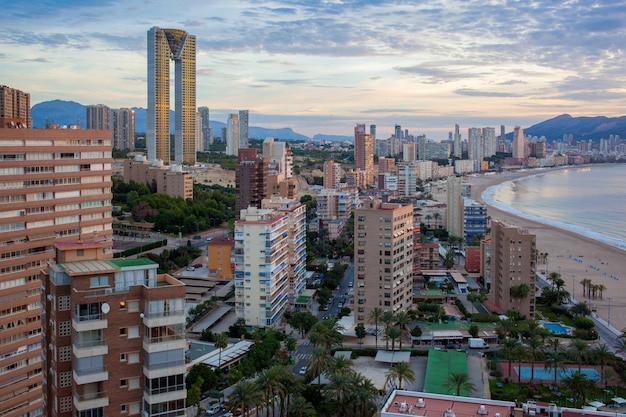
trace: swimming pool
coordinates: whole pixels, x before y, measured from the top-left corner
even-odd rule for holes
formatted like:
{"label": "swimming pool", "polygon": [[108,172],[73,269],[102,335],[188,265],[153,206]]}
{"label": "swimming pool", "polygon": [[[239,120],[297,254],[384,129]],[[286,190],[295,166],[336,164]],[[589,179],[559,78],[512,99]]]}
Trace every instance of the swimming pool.
{"label": "swimming pool", "polygon": [[543,327],[544,327],[552,333],[559,334],[570,334],[571,328],[571,327],[563,325],[559,323],[540,321]]}
{"label": "swimming pool", "polygon": [[[553,381],[554,379],[554,370],[546,370],[542,364],[534,366],[534,380]],[[597,370],[593,368],[582,367],[580,372],[590,380],[600,380],[600,376]],[[521,377],[521,379],[531,379],[531,366],[525,366],[523,365],[520,372],[520,366],[514,366],[513,368]],[[568,377],[572,374],[578,371],[578,367],[573,367],[563,370],[557,370],[557,381],[561,380]]]}

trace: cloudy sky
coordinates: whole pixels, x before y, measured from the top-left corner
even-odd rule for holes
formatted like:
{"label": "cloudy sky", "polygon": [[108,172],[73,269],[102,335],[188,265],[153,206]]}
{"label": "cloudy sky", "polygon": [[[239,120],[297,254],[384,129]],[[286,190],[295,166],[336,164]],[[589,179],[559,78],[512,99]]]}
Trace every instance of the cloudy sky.
{"label": "cloudy sky", "polygon": [[0,83],[31,93],[32,104],[53,99],[71,100],[84,104],[104,103],[112,107],[146,107],[146,31],[153,26],[183,29],[197,37],[197,105],[211,107],[212,119],[225,122],[227,113],[249,108],[251,126],[291,127],[298,133],[352,135],[355,123],[377,124],[379,138],[388,137],[397,122],[414,134],[424,133],[439,141],[458,123],[465,138],[468,127],[506,125],[509,132],[515,124],[525,127],[564,113],[578,116],[625,115],[626,86],[626,0],[446,0],[424,1],[330,0],[326,1],[158,0],[30,0],[5,2],[0,13]]}

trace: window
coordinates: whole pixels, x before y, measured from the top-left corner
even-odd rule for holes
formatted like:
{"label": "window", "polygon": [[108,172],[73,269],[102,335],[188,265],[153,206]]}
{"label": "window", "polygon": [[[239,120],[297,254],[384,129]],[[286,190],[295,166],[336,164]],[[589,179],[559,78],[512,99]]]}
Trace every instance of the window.
{"label": "window", "polygon": [[137,301],[127,301],[127,311],[130,312],[138,312],[139,310],[139,302]]}
{"label": "window", "polygon": [[72,356],[72,351],[71,346],[64,346],[59,348],[59,361],[62,362],[66,362],[71,360]]}
{"label": "window", "polygon": [[69,321],[62,321],[64,322],[59,322],[58,330],[59,336],[71,336],[71,322]]}
{"label": "window", "polygon": [[128,363],[139,363],[139,352],[133,352],[128,354]]}
{"label": "window", "polygon": [[121,406],[120,404],[120,413],[127,413],[127,406],[126,404],[122,404]]}
{"label": "window", "polygon": [[70,296],[68,295],[66,296],[59,296],[58,299],[58,310],[61,311],[66,311],[70,310]]}
{"label": "window", "polygon": [[72,404],[73,404],[71,395],[67,397],[61,397],[59,400],[59,411],[62,413],[67,412],[71,412],[72,410]]}
{"label": "window", "polygon": [[[139,389],[140,387],[140,378],[138,377],[132,377],[134,378],[129,378],[129,389]],[[138,356],[138,353],[137,354]]]}
{"label": "window", "polygon": [[127,354],[125,353],[121,353],[120,356],[120,361],[122,362],[127,360]]}
{"label": "window", "polygon": [[120,328],[119,327],[119,332],[120,336],[123,336],[127,334],[127,328],[122,328],[124,327]]}
{"label": "window", "polygon": [[90,280],[90,287],[108,286],[108,276],[102,276],[98,277],[91,277]]}
{"label": "window", "polygon": [[126,303],[125,301],[121,301],[120,300],[119,305],[120,310],[125,310],[126,308]]}
{"label": "window", "polygon": [[139,326],[128,327],[128,338],[138,338],[139,336]]}
{"label": "window", "polygon": [[121,379],[120,382],[120,388],[126,388],[128,385],[128,380],[126,379]]}
{"label": "window", "polygon": [[72,385],[72,374],[71,370],[66,372],[60,372],[59,375],[59,386],[62,387],[71,387]]}

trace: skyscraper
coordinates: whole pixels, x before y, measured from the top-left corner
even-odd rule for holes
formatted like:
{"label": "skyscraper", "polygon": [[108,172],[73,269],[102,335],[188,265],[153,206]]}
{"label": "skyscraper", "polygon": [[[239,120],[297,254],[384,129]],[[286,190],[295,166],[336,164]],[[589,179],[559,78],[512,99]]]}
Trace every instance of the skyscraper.
{"label": "skyscraper", "polygon": [[[111,132],[98,130],[53,129],[0,129],[0,141],[3,156],[0,177],[0,246],[0,295],[3,312],[0,317],[0,355],[2,368],[0,382],[0,413],[5,417],[35,417],[43,414],[41,372],[47,364],[41,362],[42,352],[41,327],[50,317],[41,318],[41,294],[40,271],[55,259],[54,243],[87,238],[99,241],[102,256],[112,256],[111,202]],[[57,323],[57,331],[71,331],[71,323],[69,328]],[[61,384],[60,374],[55,376],[59,379],[45,381],[49,384]]]}
{"label": "skyscraper", "polygon": [[355,169],[365,171],[366,180],[366,186],[374,184],[374,139],[372,135],[365,133],[365,124],[357,124],[355,128]]}
{"label": "skyscraper", "polygon": [[240,110],[239,113],[239,149],[248,148],[249,146],[249,110]]}
{"label": "skyscraper", "polygon": [[450,235],[460,237],[464,236],[463,222],[464,208],[462,194],[462,182],[460,177],[451,176],[447,180],[447,200],[446,223],[446,228]]}
{"label": "skyscraper", "polygon": [[111,130],[111,111],[109,107],[105,105],[101,104],[91,105],[86,106],[86,129],[107,130]]}
{"label": "skyscraper", "polygon": [[128,149],[132,151],[134,150],[135,120],[135,112],[128,108],[123,108],[119,109],[113,109],[111,112],[112,125],[113,145],[113,149]]}
{"label": "skyscraper", "polygon": [[198,112],[201,114],[202,120],[202,141],[203,145],[202,149],[206,152],[209,148],[209,146],[213,144],[213,137],[212,130],[210,127],[210,111],[208,107],[204,106],[198,108]]}
{"label": "skyscraper", "polygon": [[512,158],[523,159],[528,156],[526,149],[527,149],[527,140],[524,135],[523,130],[519,125],[514,128],[514,135],[512,148]]}
{"label": "skyscraper", "polygon": [[226,154],[229,155],[234,156],[238,155],[239,148],[240,142],[240,125],[239,118],[238,114],[234,113],[229,115],[227,120],[226,143]]}
{"label": "skyscraper", "polygon": [[341,166],[333,160],[325,160],[323,167],[323,184],[324,188],[329,189],[333,189],[338,188],[341,178]]}
{"label": "skyscraper", "polygon": [[247,148],[238,150],[238,164],[236,168],[236,204],[235,208],[237,218],[242,210],[250,206],[260,208],[263,199],[269,196],[267,179],[268,175],[268,161],[257,153],[257,148]]}
{"label": "skyscraper", "polygon": [[30,94],[7,86],[0,86],[0,128],[20,127],[24,128],[28,128],[32,127],[32,123],[30,113]]}
{"label": "skyscraper", "polygon": [[148,157],[150,161],[161,160],[168,165],[170,161],[170,123],[169,119],[170,103],[170,59],[175,61],[175,163],[193,165],[196,161],[195,136],[196,90],[196,38],[183,30],[175,29],[162,29],[154,26],[148,32],[148,101],[146,134]]}
{"label": "skyscraper", "polygon": [[453,140],[454,152],[454,156],[458,158],[462,158],[462,152],[461,137],[458,124],[455,124],[455,128]]}

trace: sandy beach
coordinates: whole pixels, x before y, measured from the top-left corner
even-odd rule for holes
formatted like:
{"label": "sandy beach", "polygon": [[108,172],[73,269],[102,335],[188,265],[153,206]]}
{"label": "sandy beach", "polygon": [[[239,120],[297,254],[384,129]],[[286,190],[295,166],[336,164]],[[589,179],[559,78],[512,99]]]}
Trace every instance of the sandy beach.
{"label": "sandy beach", "polygon": [[[504,221],[508,224],[521,227],[536,235],[536,242],[539,253],[548,253],[548,264],[538,263],[538,270],[543,271],[547,266],[548,272],[560,272],[568,290],[578,302],[585,301],[595,308],[598,315],[609,322],[609,301],[610,303],[610,325],[618,331],[626,328],[626,251],[571,232],[519,217],[492,207],[482,200],[482,193],[488,187],[518,178],[536,174],[544,171],[529,170],[529,171],[467,177],[466,182],[472,184],[472,197],[476,200],[483,202],[488,205],[488,214],[492,219]],[[595,299],[583,297],[583,286],[579,283],[585,278],[590,279],[593,284],[606,286],[601,297],[598,293]],[[621,278],[618,280],[611,278],[612,275]]]}

